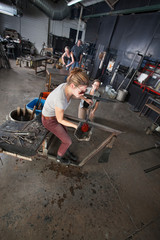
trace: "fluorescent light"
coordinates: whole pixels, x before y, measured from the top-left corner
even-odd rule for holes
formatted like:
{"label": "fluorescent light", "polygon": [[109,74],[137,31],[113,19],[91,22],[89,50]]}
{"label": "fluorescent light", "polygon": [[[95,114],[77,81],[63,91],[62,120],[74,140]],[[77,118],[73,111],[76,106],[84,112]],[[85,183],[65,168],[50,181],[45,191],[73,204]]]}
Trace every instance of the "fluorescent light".
{"label": "fluorescent light", "polygon": [[67,5],[70,6],[77,3],[83,1],[81,0],[73,0],[69,2],[68,1]]}
{"label": "fluorescent light", "polygon": [[6,14],[12,16],[17,15],[17,11],[16,7],[1,3],[0,4],[0,13]]}
{"label": "fluorescent light", "polygon": [[0,10],[0,13],[5,14],[10,16],[14,16],[14,14],[6,11]]}

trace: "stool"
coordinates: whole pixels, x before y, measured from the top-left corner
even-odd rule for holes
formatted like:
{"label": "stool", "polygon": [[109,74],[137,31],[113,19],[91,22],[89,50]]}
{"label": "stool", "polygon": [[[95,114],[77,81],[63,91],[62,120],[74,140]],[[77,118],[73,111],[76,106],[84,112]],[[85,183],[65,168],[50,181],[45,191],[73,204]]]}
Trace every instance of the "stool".
{"label": "stool", "polygon": [[144,115],[145,115],[149,109],[157,113],[158,115],[154,122],[155,124],[157,122],[160,116],[160,108],[154,105],[153,103],[157,103],[159,107],[160,103],[158,100],[157,100],[150,97],[149,97],[143,107],[139,115],[140,117],[142,113],[145,108],[147,109],[145,110]]}

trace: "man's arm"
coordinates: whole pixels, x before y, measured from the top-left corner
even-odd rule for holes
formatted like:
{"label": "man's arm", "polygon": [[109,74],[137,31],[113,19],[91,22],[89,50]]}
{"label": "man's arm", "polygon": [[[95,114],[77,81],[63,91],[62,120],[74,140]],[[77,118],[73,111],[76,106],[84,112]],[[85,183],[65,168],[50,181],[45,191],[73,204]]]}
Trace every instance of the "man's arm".
{"label": "man's arm", "polygon": [[94,118],[95,111],[97,110],[99,103],[100,102],[96,102],[96,103],[93,109],[91,109],[90,114],[90,116],[89,116],[91,120]]}
{"label": "man's arm", "polygon": [[80,65],[82,60],[83,55],[81,53],[79,63]]}
{"label": "man's arm", "polygon": [[85,101],[90,105],[94,104],[92,103],[94,102],[90,99],[86,98],[83,96],[82,96],[79,98]]}

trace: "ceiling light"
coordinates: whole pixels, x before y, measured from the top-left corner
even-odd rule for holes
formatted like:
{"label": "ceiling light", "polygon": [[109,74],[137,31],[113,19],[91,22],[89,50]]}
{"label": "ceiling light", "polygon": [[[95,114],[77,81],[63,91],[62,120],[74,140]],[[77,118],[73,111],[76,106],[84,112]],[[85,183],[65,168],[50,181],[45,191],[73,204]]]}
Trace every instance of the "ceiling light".
{"label": "ceiling light", "polygon": [[0,10],[0,13],[5,14],[10,16],[14,16],[14,14],[6,11]]}
{"label": "ceiling light", "polygon": [[0,13],[6,14],[12,16],[16,16],[17,15],[17,11],[16,7],[1,3],[0,4]]}
{"label": "ceiling light", "polygon": [[69,2],[68,1],[67,5],[70,6],[77,3],[83,1],[81,0],[73,0]]}

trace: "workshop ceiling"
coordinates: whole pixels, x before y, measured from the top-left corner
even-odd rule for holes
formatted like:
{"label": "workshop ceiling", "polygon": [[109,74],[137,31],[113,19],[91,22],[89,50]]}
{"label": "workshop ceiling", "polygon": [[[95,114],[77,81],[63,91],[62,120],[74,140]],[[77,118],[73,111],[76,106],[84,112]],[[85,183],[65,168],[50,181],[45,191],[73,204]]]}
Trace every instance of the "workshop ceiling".
{"label": "workshop ceiling", "polygon": [[107,2],[105,3],[109,5],[108,6],[112,9],[114,8],[114,5],[120,0],[82,0],[81,3],[84,7],[86,7],[102,2]]}

